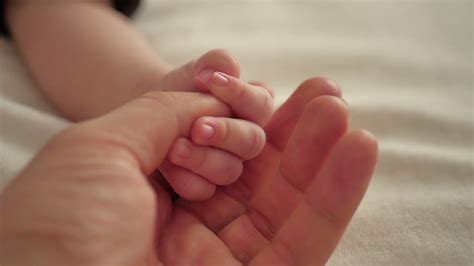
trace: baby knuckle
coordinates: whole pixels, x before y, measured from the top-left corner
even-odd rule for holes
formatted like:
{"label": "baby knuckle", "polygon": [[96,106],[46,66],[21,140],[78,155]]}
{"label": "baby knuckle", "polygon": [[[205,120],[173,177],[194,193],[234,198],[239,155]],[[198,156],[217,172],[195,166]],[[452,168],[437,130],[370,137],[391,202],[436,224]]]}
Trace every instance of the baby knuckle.
{"label": "baby knuckle", "polygon": [[217,142],[223,143],[227,143],[231,142],[231,133],[229,129],[232,126],[228,124],[233,122],[231,121],[233,120],[225,119],[220,120],[220,118],[216,124],[217,129],[215,130],[218,132],[218,136],[216,139],[216,143],[214,144],[217,144]]}
{"label": "baby knuckle", "polygon": [[235,107],[246,106],[248,102],[248,85],[244,83],[240,82],[238,82],[238,83],[236,86],[236,95],[234,99],[235,99],[233,104],[235,109]]}
{"label": "baby knuckle", "polygon": [[261,102],[260,109],[261,119],[259,119],[259,125],[264,126],[268,121],[271,117],[271,116],[273,109],[273,99],[270,94],[270,93],[263,89],[262,89],[260,94],[261,96]]}
{"label": "baby knuckle", "polygon": [[253,158],[259,154],[263,148],[266,138],[265,133],[262,128],[261,128],[257,126],[253,126],[250,128],[249,137],[250,140],[247,152],[244,155],[243,159],[244,159],[248,160]]}

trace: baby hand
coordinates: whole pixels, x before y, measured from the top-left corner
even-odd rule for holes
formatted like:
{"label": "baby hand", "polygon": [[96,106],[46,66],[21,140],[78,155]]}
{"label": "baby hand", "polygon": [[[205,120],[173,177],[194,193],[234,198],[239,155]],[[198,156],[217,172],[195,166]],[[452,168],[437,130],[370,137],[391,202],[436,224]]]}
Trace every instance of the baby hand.
{"label": "baby hand", "polygon": [[236,118],[210,117],[202,117],[195,121],[190,133],[192,141],[184,138],[177,139],[168,153],[168,162],[164,163],[160,169],[165,178],[178,195],[189,200],[204,200],[213,195],[217,185],[227,185],[236,181],[241,174],[243,167],[243,161],[251,159],[258,155],[262,150],[266,141],[265,134],[262,128],[270,120],[273,110],[273,97],[271,91],[260,84],[245,83],[236,78],[223,73],[210,70],[203,70],[198,77],[199,81],[207,85],[207,89],[212,95],[228,104]]}

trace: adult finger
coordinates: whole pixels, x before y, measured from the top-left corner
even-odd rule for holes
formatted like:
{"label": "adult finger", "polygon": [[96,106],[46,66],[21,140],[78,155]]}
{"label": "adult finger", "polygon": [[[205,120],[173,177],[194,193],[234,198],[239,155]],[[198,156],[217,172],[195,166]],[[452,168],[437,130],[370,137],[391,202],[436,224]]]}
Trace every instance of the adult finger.
{"label": "adult finger", "polygon": [[286,265],[324,265],[333,252],[365,193],[372,175],[377,160],[377,143],[373,135],[364,131],[356,130],[345,135],[339,143],[335,146],[321,172],[317,175],[291,216],[276,235],[271,244],[255,257],[250,265],[272,265],[277,262]]}
{"label": "adult finger", "polygon": [[286,145],[289,138],[301,115],[305,109],[307,104],[319,96],[328,95],[339,97],[341,96],[341,92],[337,85],[333,82],[324,78],[318,77],[305,80],[290,97],[275,113],[265,129],[269,142],[282,151]]}
{"label": "adult finger", "polygon": [[286,178],[288,183],[295,187],[297,190],[304,191],[309,183],[322,166],[332,148],[346,132],[348,127],[348,112],[347,107],[341,99],[331,96],[320,96],[309,103],[301,118],[290,137],[286,146],[281,160],[280,169],[282,176]]}

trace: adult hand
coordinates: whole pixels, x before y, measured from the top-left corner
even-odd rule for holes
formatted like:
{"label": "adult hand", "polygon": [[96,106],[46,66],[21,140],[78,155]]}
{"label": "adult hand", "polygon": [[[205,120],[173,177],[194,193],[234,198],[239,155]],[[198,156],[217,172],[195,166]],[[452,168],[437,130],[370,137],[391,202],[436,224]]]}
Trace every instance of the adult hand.
{"label": "adult hand", "polygon": [[203,202],[171,201],[169,194],[161,184],[147,178],[163,161],[172,142],[179,136],[185,136],[194,120],[202,116],[229,116],[227,107],[210,96],[191,93],[181,94],[151,93],[105,116],[70,128],[51,141],[20,175],[7,188],[1,197],[0,263],[7,265],[145,265],[315,265],[325,263],[334,249],[366,190],[376,160],[377,146],[374,137],[362,131],[347,132],[347,110],[343,102],[336,97],[339,93],[335,87],[321,79],[313,79],[304,83],[276,113],[267,128],[268,141],[262,154],[245,165],[243,174],[236,184],[219,188],[211,199]]}

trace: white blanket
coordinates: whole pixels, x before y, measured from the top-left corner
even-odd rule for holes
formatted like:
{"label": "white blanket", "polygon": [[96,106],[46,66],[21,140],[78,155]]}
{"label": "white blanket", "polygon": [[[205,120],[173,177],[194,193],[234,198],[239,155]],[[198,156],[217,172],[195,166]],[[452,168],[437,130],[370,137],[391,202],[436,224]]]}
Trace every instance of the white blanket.
{"label": "white blanket", "polygon": [[[276,90],[280,104],[301,81],[311,76],[319,75],[333,78],[344,90],[344,97],[349,103],[351,114],[351,126],[367,128],[376,134],[380,141],[380,158],[371,187],[335,254],[330,261],[329,265],[473,265],[473,167],[472,2],[468,0],[408,1],[222,1],[165,0],[145,2],[134,23],[149,39],[160,55],[177,65],[196,57],[207,50],[218,47],[226,48],[234,52],[241,60],[245,79],[265,81]],[[51,136],[69,124],[51,108],[32,82],[10,43],[0,39],[0,187],[17,174]]]}

